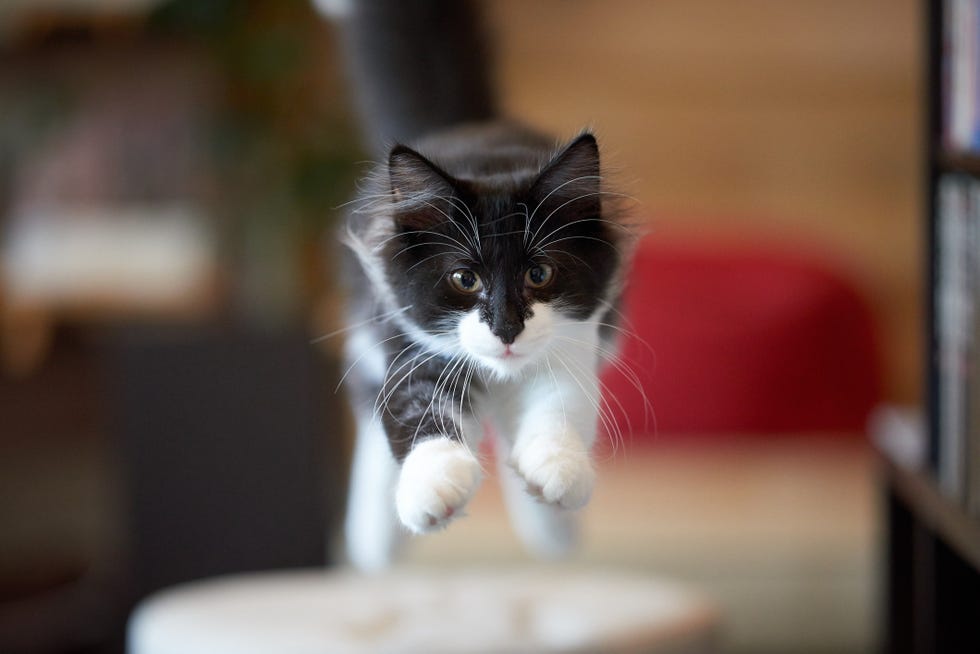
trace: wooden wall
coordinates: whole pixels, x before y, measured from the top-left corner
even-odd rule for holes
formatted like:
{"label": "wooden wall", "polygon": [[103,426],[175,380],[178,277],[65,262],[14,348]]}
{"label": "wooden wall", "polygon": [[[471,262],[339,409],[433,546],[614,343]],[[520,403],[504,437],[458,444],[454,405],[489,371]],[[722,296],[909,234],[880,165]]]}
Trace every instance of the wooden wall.
{"label": "wooden wall", "polygon": [[640,200],[655,232],[664,238],[678,232],[797,242],[821,252],[851,274],[872,302],[881,327],[886,365],[886,392],[891,400],[918,401],[921,351],[920,258],[920,4],[910,0],[724,0],[488,0],[488,12],[499,44],[500,78],[508,112],[567,136],[589,124],[598,131],[621,186]]}

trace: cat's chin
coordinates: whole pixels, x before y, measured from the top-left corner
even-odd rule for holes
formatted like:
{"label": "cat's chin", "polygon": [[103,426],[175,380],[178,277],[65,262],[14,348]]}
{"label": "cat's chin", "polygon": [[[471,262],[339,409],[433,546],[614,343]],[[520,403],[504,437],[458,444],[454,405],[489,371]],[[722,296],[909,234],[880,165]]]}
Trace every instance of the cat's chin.
{"label": "cat's chin", "polygon": [[527,355],[491,356],[475,355],[470,355],[481,364],[484,369],[494,377],[501,380],[510,380],[520,377],[535,357]]}

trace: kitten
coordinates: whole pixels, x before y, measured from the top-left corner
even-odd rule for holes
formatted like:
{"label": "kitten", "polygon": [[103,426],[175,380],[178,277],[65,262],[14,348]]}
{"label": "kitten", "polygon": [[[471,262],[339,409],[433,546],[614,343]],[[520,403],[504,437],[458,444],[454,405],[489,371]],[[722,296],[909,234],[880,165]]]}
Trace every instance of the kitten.
{"label": "kitten", "polygon": [[588,502],[596,478],[591,459],[599,418],[598,354],[603,351],[600,330],[621,289],[623,235],[601,191],[598,145],[591,133],[584,133],[556,151],[552,140],[514,124],[469,125],[420,140],[411,147],[397,144],[374,174],[351,215],[344,239],[357,258],[349,276],[351,333],[347,345],[350,385],[358,426],[346,525],[349,558],[361,569],[379,569],[391,562],[404,531],[420,534],[442,528],[461,514],[485,475],[477,454],[486,427],[494,434],[504,493],[515,528],[528,547],[542,556],[562,555],[575,543],[575,511]]}

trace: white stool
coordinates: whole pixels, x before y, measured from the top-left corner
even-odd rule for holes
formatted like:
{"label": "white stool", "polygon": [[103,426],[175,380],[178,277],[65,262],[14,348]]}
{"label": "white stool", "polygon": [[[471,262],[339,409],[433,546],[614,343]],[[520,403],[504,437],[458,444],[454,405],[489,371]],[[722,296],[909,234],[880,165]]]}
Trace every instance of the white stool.
{"label": "white stool", "polygon": [[312,570],[239,575],[182,585],[157,594],[142,602],[129,621],[128,654],[311,654],[368,652],[438,654],[536,652],[660,652],[700,654],[716,651],[718,615],[708,602],[677,586],[643,576],[572,568],[532,567],[457,571],[401,570],[369,577],[349,571]]}

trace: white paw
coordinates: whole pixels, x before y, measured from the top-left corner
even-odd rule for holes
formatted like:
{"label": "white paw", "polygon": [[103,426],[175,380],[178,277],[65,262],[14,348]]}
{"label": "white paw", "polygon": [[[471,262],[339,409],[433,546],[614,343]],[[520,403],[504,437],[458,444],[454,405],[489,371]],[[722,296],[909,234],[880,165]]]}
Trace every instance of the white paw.
{"label": "white paw", "polygon": [[419,534],[443,528],[454,518],[459,516],[462,510],[473,495],[481,480],[481,468],[478,461],[468,449],[458,442],[445,437],[438,437],[416,444],[403,463],[396,492],[396,508],[401,522],[412,532]]}
{"label": "white paw", "polygon": [[513,464],[518,473],[526,482],[529,493],[547,503],[566,509],[578,509],[584,507],[591,495],[595,480],[595,473],[587,450],[577,439],[538,437],[530,440],[516,455]]}

